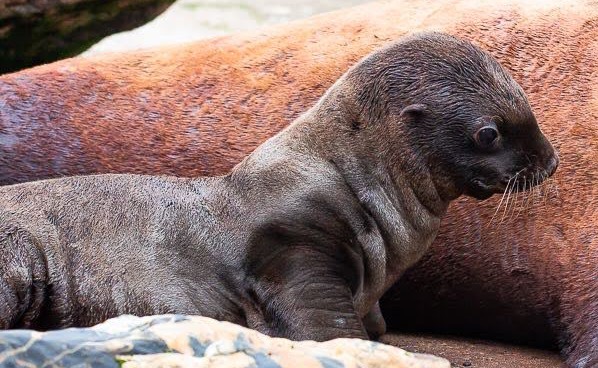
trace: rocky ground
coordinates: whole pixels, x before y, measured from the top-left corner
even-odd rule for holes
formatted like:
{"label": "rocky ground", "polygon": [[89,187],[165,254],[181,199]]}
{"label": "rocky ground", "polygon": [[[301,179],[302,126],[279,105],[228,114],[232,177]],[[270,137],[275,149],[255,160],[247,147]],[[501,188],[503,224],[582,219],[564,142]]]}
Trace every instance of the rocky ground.
{"label": "rocky ground", "polygon": [[133,28],[143,24],[164,11],[174,0],[0,0],[0,74],[76,55],[111,33]]}
{"label": "rocky ground", "polygon": [[17,330],[0,332],[0,365],[16,367],[67,367],[78,366],[135,368],[170,367],[283,368],[299,367],[304,368],[383,367],[406,368],[449,368],[450,364],[444,359],[424,354],[413,354],[398,348],[380,343],[355,339],[337,339],[320,343],[310,341],[296,342],[279,338],[273,338],[233,324],[204,317],[171,315],[145,317],[121,316],[91,328],[68,329],[42,333],[29,330]]}
{"label": "rocky ground", "polygon": [[406,368],[455,368],[460,367],[485,368],[557,368],[563,365],[555,353],[485,341],[446,337],[389,333],[381,338],[382,343],[353,339],[338,339],[321,343],[311,341],[297,342],[279,338],[271,338],[254,331],[226,322],[220,322],[206,317],[173,315],[138,317],[124,315],[91,328],[73,328],[42,333],[29,330],[0,331],[0,366],[26,367],[41,366],[65,367],[78,365],[100,367],[178,367],[281,368],[300,367],[304,368],[383,367]]}
{"label": "rocky ground", "polygon": [[489,341],[454,337],[391,333],[382,337],[382,342],[416,353],[433,354],[448,359],[451,363],[451,367],[456,368],[468,367],[473,368],[565,368],[562,359],[555,352]]}

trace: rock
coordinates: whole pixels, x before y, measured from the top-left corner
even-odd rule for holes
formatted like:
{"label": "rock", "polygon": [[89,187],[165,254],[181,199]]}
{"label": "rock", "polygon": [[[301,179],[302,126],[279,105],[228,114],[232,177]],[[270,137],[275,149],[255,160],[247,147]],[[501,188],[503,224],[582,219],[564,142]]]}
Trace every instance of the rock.
{"label": "rock", "polygon": [[449,361],[431,355],[410,353],[398,348],[375,342],[356,339],[337,339],[325,342],[304,341],[298,342],[280,338],[272,338],[252,330],[230,323],[197,316],[167,315],[140,317],[124,315],[90,328],[74,328],[45,332],[38,332],[30,330],[14,330],[0,332],[0,366],[11,366],[22,367],[50,365],[56,368],[83,364],[95,367],[220,367],[235,368],[248,367],[269,368],[301,367],[328,368],[353,367],[450,368]]}
{"label": "rock", "polygon": [[115,32],[134,28],[145,23],[165,10],[174,0],[11,0],[0,1],[0,74],[75,55],[83,51],[104,37]]}
{"label": "rock", "polygon": [[168,10],[151,22],[136,29],[111,35],[94,45],[82,55],[86,56],[106,52],[125,51],[143,49],[160,45],[177,44],[228,34],[234,32],[245,32],[266,25],[284,23],[303,18],[316,14],[359,4],[366,2],[371,0],[327,0],[323,1],[305,0],[181,0],[175,2]]}

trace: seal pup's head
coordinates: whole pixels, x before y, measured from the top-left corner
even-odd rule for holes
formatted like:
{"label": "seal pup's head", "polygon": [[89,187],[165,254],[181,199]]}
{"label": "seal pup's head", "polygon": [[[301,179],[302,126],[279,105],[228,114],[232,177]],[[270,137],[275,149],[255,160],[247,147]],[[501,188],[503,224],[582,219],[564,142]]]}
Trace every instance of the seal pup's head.
{"label": "seal pup's head", "polygon": [[345,121],[350,125],[344,128],[361,142],[363,152],[374,149],[388,157],[387,166],[399,161],[401,174],[417,172],[416,177],[427,170],[440,196],[448,201],[462,194],[484,199],[495,193],[502,193],[508,185],[521,189],[537,184],[553,174],[558,164],[558,158],[552,146],[541,132],[524,92],[511,76],[491,55],[469,42],[442,33],[425,33],[408,37],[368,56],[350,70],[320,102],[330,112],[340,106],[351,106],[338,121]]}

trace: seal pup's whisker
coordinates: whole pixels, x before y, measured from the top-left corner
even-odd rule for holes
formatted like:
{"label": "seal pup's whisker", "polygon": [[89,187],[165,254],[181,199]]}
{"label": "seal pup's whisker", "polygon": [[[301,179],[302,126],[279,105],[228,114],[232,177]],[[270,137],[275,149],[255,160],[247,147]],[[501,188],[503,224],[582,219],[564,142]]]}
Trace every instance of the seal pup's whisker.
{"label": "seal pup's whisker", "polygon": [[534,207],[534,196],[536,188],[534,178],[534,173],[531,173],[529,181],[529,193],[528,198],[529,196],[529,203],[528,210],[533,209]]}
{"label": "seal pup's whisker", "polygon": [[528,181],[526,181],[526,186],[529,182],[529,186],[527,189],[526,200],[525,204],[526,210],[529,210],[530,206],[530,203],[533,203],[533,177],[530,177]]}
{"label": "seal pup's whisker", "polygon": [[537,179],[535,171],[534,173],[532,173],[531,191],[532,197],[532,204],[534,207],[537,201],[537,196],[538,186]]}
{"label": "seal pup's whisker", "polygon": [[534,193],[535,189],[534,182],[534,176],[532,172],[529,178],[529,188],[528,190],[529,194],[528,196],[529,200],[529,204],[533,209],[534,205]]}
{"label": "seal pup's whisker", "polygon": [[517,195],[521,194],[521,203],[519,204],[519,208],[516,215],[515,214],[515,219],[517,219],[524,209],[528,194],[526,190],[527,188],[527,183],[526,176],[524,176],[523,185],[523,190]]}
{"label": "seal pup's whisker", "polygon": [[542,174],[539,170],[537,173],[536,179],[537,195],[537,204],[538,206],[542,206],[543,200],[543,186],[544,182],[543,179]]}
{"label": "seal pup's whisker", "polygon": [[508,181],[503,192],[503,194],[495,211],[493,215],[490,220],[489,224],[493,224],[492,223],[502,204],[512,180],[513,180],[513,177],[511,177]]}
{"label": "seal pup's whisker", "polygon": [[542,187],[543,181],[542,174],[539,170],[536,174],[536,182],[537,192],[538,202],[541,202],[542,198]]}
{"label": "seal pup's whisker", "polygon": [[[515,194],[514,195],[512,214],[508,209],[509,204],[507,200],[507,218],[512,217],[515,212],[515,210],[517,207],[518,202],[520,195],[519,187],[520,183],[517,179],[521,179],[520,174],[525,170],[523,168],[516,173],[515,172],[514,178],[513,185],[510,189],[511,193]],[[525,184],[525,176],[523,176],[523,180]]]}
{"label": "seal pup's whisker", "polygon": [[517,179],[519,175],[519,173],[517,173],[514,178],[513,183],[513,184],[507,194],[505,207],[502,215],[501,218],[500,224],[502,224],[504,220],[506,214],[509,207],[509,203],[510,197],[517,183]]}
{"label": "seal pup's whisker", "polygon": [[511,189],[511,193],[512,197],[510,201],[507,201],[506,212],[505,218],[506,220],[510,220],[514,211],[513,211],[516,207],[518,191],[517,189],[518,185],[518,182],[515,182]]}
{"label": "seal pup's whisker", "polygon": [[517,181],[513,187],[513,200],[511,205],[511,209],[507,212],[507,219],[512,220],[514,215],[517,208],[517,201],[519,197],[520,193],[519,186],[521,181]]}
{"label": "seal pup's whisker", "polygon": [[558,184],[552,177],[551,179],[551,191],[553,191],[555,195],[555,198],[560,199],[560,195],[559,191]]}
{"label": "seal pup's whisker", "polygon": [[542,181],[541,178],[541,174],[539,171],[534,174],[536,179],[536,192],[538,199],[541,199],[541,185]]}
{"label": "seal pup's whisker", "polygon": [[549,200],[550,194],[550,190],[552,186],[554,183],[553,179],[549,176],[548,172],[544,171],[543,187],[543,191],[544,195],[543,194],[544,200],[543,206],[546,206],[547,201]]}

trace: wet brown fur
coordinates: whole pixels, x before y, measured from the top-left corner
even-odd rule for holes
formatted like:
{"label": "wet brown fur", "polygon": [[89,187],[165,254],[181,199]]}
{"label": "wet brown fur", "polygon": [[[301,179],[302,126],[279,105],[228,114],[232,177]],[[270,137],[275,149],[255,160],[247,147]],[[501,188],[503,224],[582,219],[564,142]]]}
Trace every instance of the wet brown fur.
{"label": "wet brown fur", "polygon": [[266,30],[148,52],[104,56],[93,59],[71,59],[0,78],[0,181],[10,183],[62,175],[96,172],[161,173],[195,175],[223,173],[264,140],[274,134],[314,102],[348,66],[377,47],[413,30],[439,29],[471,40],[491,52],[508,69],[526,92],[544,132],[560,152],[561,164],[554,181],[558,189],[541,201],[530,202],[522,215],[487,227],[500,198],[494,198],[477,207],[467,198],[452,205],[429,256],[403,279],[396,294],[388,296],[385,313],[392,326],[400,327],[410,320],[413,328],[441,328],[447,331],[463,331],[540,344],[557,341],[571,366],[588,367],[597,364],[598,314],[598,233],[597,190],[598,134],[598,96],[594,88],[598,83],[598,6],[593,1],[567,2],[553,1],[529,6],[506,0],[479,5],[472,1],[443,1],[439,2],[397,1],[360,7]]}

